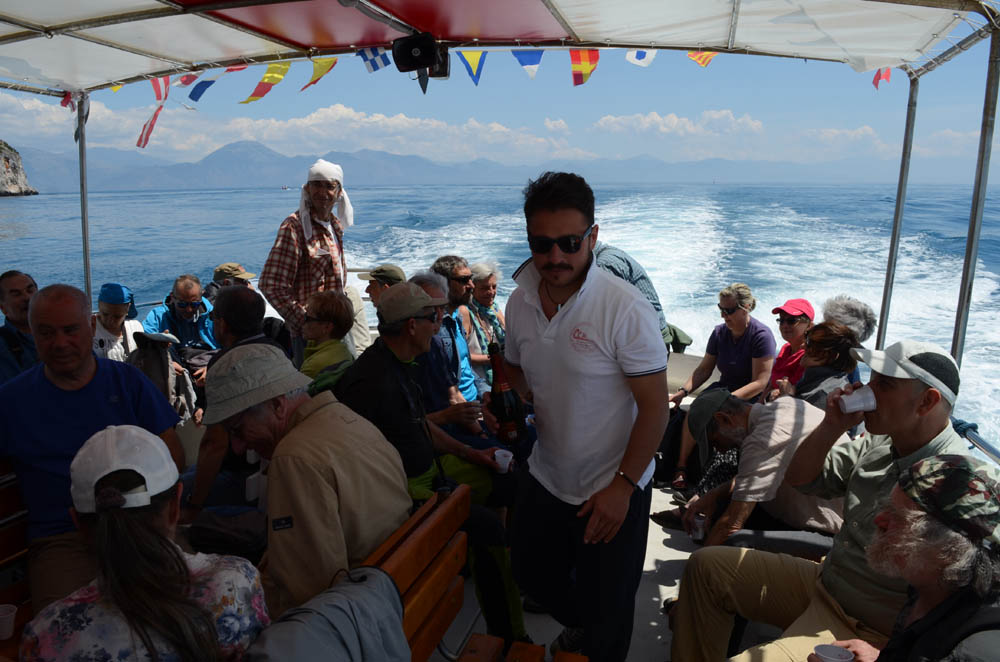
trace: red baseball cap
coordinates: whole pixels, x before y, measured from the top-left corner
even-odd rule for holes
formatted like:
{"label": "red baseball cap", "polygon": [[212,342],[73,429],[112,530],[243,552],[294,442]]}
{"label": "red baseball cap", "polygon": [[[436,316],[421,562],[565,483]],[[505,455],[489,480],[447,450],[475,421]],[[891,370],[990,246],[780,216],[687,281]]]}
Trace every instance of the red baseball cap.
{"label": "red baseball cap", "polygon": [[807,316],[810,321],[814,321],[814,310],[812,305],[805,299],[798,298],[788,300],[781,306],[772,309],[772,314],[783,312],[793,316],[803,315]]}

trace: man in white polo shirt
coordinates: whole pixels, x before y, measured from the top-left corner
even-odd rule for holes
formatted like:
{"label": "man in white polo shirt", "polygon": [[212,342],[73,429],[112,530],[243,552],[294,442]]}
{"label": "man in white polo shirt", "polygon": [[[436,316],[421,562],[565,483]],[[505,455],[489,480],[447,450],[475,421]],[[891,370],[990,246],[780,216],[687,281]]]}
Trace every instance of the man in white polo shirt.
{"label": "man in white polo shirt", "polygon": [[643,567],[651,493],[652,459],[667,422],[666,351],[654,310],[636,288],[596,267],[592,256],[599,229],[594,223],[594,193],[578,175],[547,172],[525,189],[525,214],[532,257],[514,276],[518,285],[506,308],[508,377],[523,395],[532,392],[538,435],[518,497],[512,529],[513,560],[519,585],[566,627],[552,648],[583,653],[596,662],[625,660],[631,639],[635,597]]}

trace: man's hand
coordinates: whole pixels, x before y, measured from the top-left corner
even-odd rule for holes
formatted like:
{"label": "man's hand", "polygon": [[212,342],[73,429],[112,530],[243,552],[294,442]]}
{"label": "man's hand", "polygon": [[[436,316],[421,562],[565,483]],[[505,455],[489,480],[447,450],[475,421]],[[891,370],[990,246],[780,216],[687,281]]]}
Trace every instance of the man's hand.
{"label": "man's hand", "polygon": [[494,452],[501,449],[498,447],[493,447],[485,450],[479,449],[468,448],[462,457],[467,461],[476,464],[487,467],[495,471],[499,471],[499,466],[494,457]]}
{"label": "man's hand", "polygon": [[862,422],[864,418],[864,412],[859,412],[845,413],[841,410],[839,402],[842,396],[851,394],[855,390],[862,388],[864,385],[857,381],[855,384],[836,389],[829,394],[827,400],[823,424],[845,431]]}
{"label": "man's hand", "polygon": [[776,382],[777,390],[779,391],[778,396],[785,395],[794,396],[796,393],[795,385],[791,383],[788,378],[781,378]]}
{"label": "man's hand", "polygon": [[[852,640],[836,641],[832,642],[833,645],[846,649],[853,653],[855,662],[875,662],[881,651],[865,641],[858,639],[850,639]],[[807,662],[822,662],[821,658],[817,655],[813,653],[808,656]]]}
{"label": "man's hand", "polygon": [[201,425],[204,413],[203,409],[199,407],[193,412],[192,417],[196,425]]}
{"label": "man's hand", "polygon": [[207,366],[198,369],[193,373],[192,378],[194,385],[198,387],[204,387],[207,370]]}
{"label": "man's hand", "polygon": [[495,436],[499,428],[499,423],[493,413],[491,405],[492,400],[490,391],[482,394],[482,403],[481,412],[486,429]]}
{"label": "man's hand", "polygon": [[445,417],[447,422],[466,427],[474,424],[478,429],[478,421],[480,417],[482,409],[480,403],[474,401],[454,404],[445,409]]}
{"label": "man's hand", "polygon": [[176,375],[178,376],[182,375],[185,371],[185,369],[182,365],[175,361],[173,361],[172,364],[173,369]]}
{"label": "man's hand", "polygon": [[696,495],[691,498],[686,505],[682,521],[685,530],[690,536],[694,527],[694,519],[696,514],[703,514],[706,518],[705,529],[706,535],[710,528],[716,506],[716,500],[712,491],[700,496]]}
{"label": "man's hand", "polygon": [[634,488],[626,481],[616,476],[610,485],[594,494],[586,501],[578,512],[576,517],[589,517],[584,534],[584,544],[603,542],[610,542],[618,532],[628,513],[629,505]]}
{"label": "man's hand", "polygon": [[683,391],[679,390],[669,395],[668,400],[668,406],[672,404],[676,407],[680,406],[685,396],[688,395]]}

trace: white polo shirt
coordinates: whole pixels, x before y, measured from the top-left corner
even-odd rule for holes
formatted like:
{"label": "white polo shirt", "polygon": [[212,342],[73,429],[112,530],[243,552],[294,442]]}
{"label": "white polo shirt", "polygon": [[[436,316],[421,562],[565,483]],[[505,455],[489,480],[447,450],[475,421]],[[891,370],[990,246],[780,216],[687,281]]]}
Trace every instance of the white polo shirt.
{"label": "white polo shirt", "polygon": [[[534,396],[538,440],[529,459],[531,473],[551,494],[568,503],[580,504],[611,483],[625,452],[638,409],[626,379],[665,371],[668,357],[654,309],[634,286],[596,267],[592,261],[582,286],[549,321],[545,316],[538,294],[540,275],[530,260],[513,275],[517,285],[506,306],[506,360],[520,367]],[[643,487],[650,480],[653,470],[652,461],[638,482]]]}

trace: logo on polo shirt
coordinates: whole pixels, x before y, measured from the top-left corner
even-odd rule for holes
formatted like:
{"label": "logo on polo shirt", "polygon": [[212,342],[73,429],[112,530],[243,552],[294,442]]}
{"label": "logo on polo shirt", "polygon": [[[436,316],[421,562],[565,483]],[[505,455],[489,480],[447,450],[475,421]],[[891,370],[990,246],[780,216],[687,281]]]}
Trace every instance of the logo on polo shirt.
{"label": "logo on polo shirt", "polygon": [[576,351],[582,353],[591,353],[597,351],[597,344],[588,336],[587,331],[590,330],[593,334],[593,327],[589,324],[583,324],[574,328],[570,335],[570,346]]}

